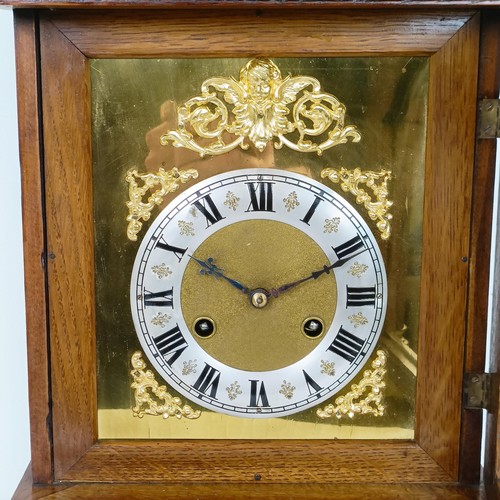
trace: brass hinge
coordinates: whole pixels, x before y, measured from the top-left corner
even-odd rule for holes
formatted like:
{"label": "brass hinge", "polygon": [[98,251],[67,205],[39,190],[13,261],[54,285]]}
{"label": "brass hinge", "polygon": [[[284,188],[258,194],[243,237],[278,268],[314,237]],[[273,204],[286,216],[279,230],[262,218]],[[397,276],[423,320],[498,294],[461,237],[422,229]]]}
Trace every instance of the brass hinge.
{"label": "brass hinge", "polygon": [[481,139],[493,139],[500,138],[500,99],[482,99],[479,103],[479,118],[478,137]]}
{"label": "brass hinge", "polygon": [[473,409],[490,409],[493,402],[494,378],[493,374],[489,373],[466,373],[464,378],[463,389],[463,404],[464,408]]}

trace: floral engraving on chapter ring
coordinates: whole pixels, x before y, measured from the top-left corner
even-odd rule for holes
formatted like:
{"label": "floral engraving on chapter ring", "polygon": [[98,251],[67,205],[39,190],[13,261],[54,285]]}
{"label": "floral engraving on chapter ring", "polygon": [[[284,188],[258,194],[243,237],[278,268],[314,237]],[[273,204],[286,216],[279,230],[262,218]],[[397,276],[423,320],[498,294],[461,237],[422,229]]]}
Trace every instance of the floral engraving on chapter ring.
{"label": "floral engraving on chapter ring", "polygon": [[242,392],[240,384],[236,381],[235,381],[228,387],[226,389],[228,396],[231,401],[235,400],[238,396],[242,394]]}
{"label": "floral engraving on chapter ring", "polygon": [[354,326],[355,328],[367,324],[368,322],[367,318],[363,316],[364,315],[360,312],[349,316],[350,323],[351,322]]}
{"label": "floral engraving on chapter ring", "polygon": [[334,376],[335,374],[335,364],[336,363],[323,360],[321,360],[321,364],[320,365],[321,369],[321,373],[330,376]]}
{"label": "floral engraving on chapter ring", "polygon": [[231,209],[235,211],[239,204],[240,198],[236,196],[233,192],[229,191],[226,194],[226,199],[224,203],[224,205]]}
{"label": "floral engraving on chapter ring", "polygon": [[283,199],[283,201],[288,212],[295,209],[296,207],[300,205],[300,203],[298,200],[297,193],[293,190],[287,197]]}
{"label": "floral engraving on chapter ring", "polygon": [[192,360],[186,361],[183,362],[182,375],[186,376],[192,373],[196,373],[196,368],[197,366],[196,359]]}
{"label": "floral engraving on chapter ring", "polygon": [[283,395],[285,398],[290,399],[292,398],[296,387],[291,384],[291,383],[284,380],[280,390],[279,393]]}
{"label": "floral engraving on chapter ring", "polygon": [[180,235],[185,236],[194,236],[195,234],[193,227],[193,223],[180,220],[178,224],[180,231]]}
{"label": "floral engraving on chapter ring", "polygon": [[162,264],[153,266],[152,267],[151,269],[154,274],[160,279],[168,278],[168,276],[172,274],[172,272],[170,268],[163,263]]}
{"label": "floral engraving on chapter ring", "polygon": [[338,232],[340,222],[340,218],[339,217],[335,217],[331,219],[325,219],[324,229],[324,233],[327,233]]}
{"label": "floral engraving on chapter ring", "polygon": [[159,313],[151,319],[151,323],[156,326],[164,327],[169,321],[171,318],[170,316],[166,314]]}
{"label": "floral engraving on chapter ring", "polygon": [[361,264],[357,262],[354,262],[352,266],[350,268],[348,272],[350,274],[355,277],[360,277],[368,270],[368,266],[364,264]]}

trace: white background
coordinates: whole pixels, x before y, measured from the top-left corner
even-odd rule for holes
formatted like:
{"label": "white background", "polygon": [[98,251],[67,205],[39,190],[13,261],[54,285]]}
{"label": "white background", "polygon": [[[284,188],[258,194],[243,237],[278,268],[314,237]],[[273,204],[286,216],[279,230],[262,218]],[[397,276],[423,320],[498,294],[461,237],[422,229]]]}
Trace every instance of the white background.
{"label": "white background", "polygon": [[0,336],[1,347],[0,376],[2,387],[0,414],[0,500],[9,499],[20,481],[30,460],[27,384],[27,371],[23,276],[20,177],[16,109],[14,45],[12,21],[12,12],[10,8],[0,7],[0,179],[1,183],[0,200]]}

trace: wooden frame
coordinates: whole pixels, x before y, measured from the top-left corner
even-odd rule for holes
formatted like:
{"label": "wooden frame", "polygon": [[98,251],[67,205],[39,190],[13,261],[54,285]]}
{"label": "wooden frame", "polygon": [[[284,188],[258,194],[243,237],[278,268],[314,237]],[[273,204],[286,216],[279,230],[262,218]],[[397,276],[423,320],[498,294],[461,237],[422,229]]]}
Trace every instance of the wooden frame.
{"label": "wooden frame", "polygon": [[[33,443],[33,478],[35,482],[189,482],[254,482],[257,474],[263,482],[303,482],[438,483],[477,479],[478,464],[469,460],[463,450],[478,447],[478,432],[470,429],[477,424],[461,409],[462,369],[481,348],[481,331],[470,324],[484,320],[484,311],[467,308],[474,305],[468,285],[476,283],[484,294],[484,251],[469,243],[478,231],[472,223],[485,214],[491,216],[491,206],[473,210],[474,173],[476,93],[479,46],[479,16],[473,12],[421,12],[385,10],[382,17],[377,12],[289,11],[196,11],[196,16],[183,10],[147,12],[43,12],[38,23],[29,13],[16,15],[20,93],[20,117],[26,252],[31,416]],[[298,56],[313,53],[320,56],[398,54],[429,55],[430,61],[429,117],[425,199],[416,442],[242,442],[97,442],[96,434],[92,206],[88,57],[249,56],[265,53],[270,56]],[[288,36],[285,53],[275,36]],[[43,121],[39,123],[33,111],[40,107]],[[37,94],[37,80],[41,81],[41,94]],[[486,163],[475,167],[487,172]],[[45,256],[42,268],[38,256]]]}
{"label": "wooden frame", "polygon": [[[219,9],[238,8],[243,7],[256,9],[261,8],[283,7],[283,0],[228,0],[218,3],[213,0],[170,0],[162,4],[155,0],[127,0],[127,4],[132,8],[153,9],[159,9],[167,7],[182,8],[190,8],[194,6],[201,8]],[[118,8],[123,8],[124,3],[119,0],[0,0],[0,5],[4,4],[13,5],[18,8],[105,8],[109,9]],[[288,8],[301,8],[305,6],[309,9],[313,8],[358,9],[370,8],[374,9],[395,8],[395,0],[357,0],[353,1],[347,0],[285,0]],[[426,8],[426,9],[495,7],[500,6],[500,0],[411,0],[411,2],[402,2],[401,8]]]}

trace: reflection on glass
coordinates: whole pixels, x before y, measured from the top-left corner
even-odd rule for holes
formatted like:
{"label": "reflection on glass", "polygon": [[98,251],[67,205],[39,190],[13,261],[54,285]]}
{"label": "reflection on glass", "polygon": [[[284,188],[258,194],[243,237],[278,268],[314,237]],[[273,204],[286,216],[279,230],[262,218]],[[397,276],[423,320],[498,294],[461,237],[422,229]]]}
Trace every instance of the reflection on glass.
{"label": "reflection on glass", "polygon": [[[339,145],[325,151],[322,156],[300,153],[288,148],[275,149],[270,141],[261,153],[253,144],[248,150],[237,148],[223,155],[203,158],[188,149],[160,145],[160,138],[168,131],[177,128],[177,106],[199,93],[202,82],[214,76],[239,78],[240,69],[247,63],[247,59],[93,60],[91,64],[95,219],[97,356],[99,426],[99,438],[163,437],[218,438],[413,438],[414,421],[421,245],[428,67],[427,58],[398,57],[394,58],[312,58],[274,59],[283,76],[307,75],[318,79],[323,90],[337,97],[346,107],[346,123],[355,125],[361,134],[360,142]],[[138,245],[126,237],[128,187],[124,176],[129,169],[155,172],[160,168],[174,168],[197,168],[200,180],[228,170],[256,167],[273,167],[302,173],[326,184],[356,206],[378,239],[379,234],[374,224],[349,193],[344,193],[339,186],[321,178],[320,173],[326,167],[371,170],[391,169],[390,198],[393,202],[392,236],[379,244],[385,260],[389,284],[389,306],[380,345],[388,354],[383,417],[367,415],[349,418],[321,420],[312,409],[286,418],[254,420],[219,415],[203,409],[202,418],[190,421],[147,416],[141,419],[132,416],[133,399],[130,361],[133,353],[141,348],[131,320],[129,301],[130,274]],[[139,241],[147,229],[147,222],[139,234]],[[178,192],[163,200],[166,205]]]}

